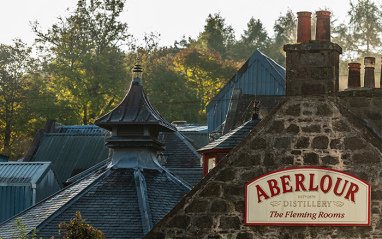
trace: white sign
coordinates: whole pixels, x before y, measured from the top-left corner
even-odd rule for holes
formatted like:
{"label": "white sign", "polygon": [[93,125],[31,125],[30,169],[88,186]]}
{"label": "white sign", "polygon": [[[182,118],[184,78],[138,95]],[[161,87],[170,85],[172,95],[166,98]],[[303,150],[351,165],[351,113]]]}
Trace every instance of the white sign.
{"label": "white sign", "polygon": [[352,175],[337,170],[322,168],[302,167],[300,168],[293,168],[276,171],[262,176],[253,180],[246,185],[245,220],[245,225],[320,225],[353,226],[366,226],[370,225],[370,185],[366,182]]}

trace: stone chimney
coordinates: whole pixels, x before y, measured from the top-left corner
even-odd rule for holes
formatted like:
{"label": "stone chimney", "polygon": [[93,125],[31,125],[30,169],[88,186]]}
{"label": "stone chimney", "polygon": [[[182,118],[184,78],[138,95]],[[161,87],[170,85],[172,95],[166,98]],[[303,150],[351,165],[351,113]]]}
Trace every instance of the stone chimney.
{"label": "stone chimney", "polygon": [[[317,16],[316,33],[316,40],[314,41],[293,43],[284,45],[284,50],[286,53],[286,95],[290,96],[326,95],[335,95],[339,90],[339,55],[342,54],[342,48],[337,44],[330,42],[330,12],[324,11],[315,12]],[[301,33],[297,33],[298,37]]]}
{"label": "stone chimney", "polygon": [[361,64],[359,63],[348,63],[348,73],[349,71],[348,78],[348,87],[349,89],[354,88],[359,88],[361,87],[360,72]]}
{"label": "stone chimney", "polygon": [[375,58],[373,57],[365,57],[364,60],[365,75],[364,76],[364,87],[369,88],[375,88],[375,79],[374,75],[375,63]]}

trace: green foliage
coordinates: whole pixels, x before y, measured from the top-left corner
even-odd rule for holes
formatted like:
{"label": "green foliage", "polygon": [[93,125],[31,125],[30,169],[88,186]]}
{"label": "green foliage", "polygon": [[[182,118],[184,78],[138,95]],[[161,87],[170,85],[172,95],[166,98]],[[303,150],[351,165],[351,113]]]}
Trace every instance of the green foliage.
{"label": "green foliage", "polygon": [[233,28],[229,25],[225,25],[225,19],[220,16],[220,14],[214,14],[213,17],[210,13],[206,20],[206,24],[204,27],[204,31],[201,33],[197,42],[202,49],[207,50],[213,51],[215,53],[219,53],[223,59],[227,57],[226,56],[227,48],[230,48],[233,44],[235,40],[234,36],[234,32]]}
{"label": "green foliage", "polygon": [[[59,232],[60,238],[65,239],[80,239],[78,238],[85,239],[104,239],[106,238],[102,231],[96,229],[85,222],[80,213],[81,212],[76,212],[75,218],[70,219],[70,223],[62,222],[59,225],[60,229]],[[62,234],[62,230],[64,231]],[[52,239],[54,238],[53,236]]]}
{"label": "green foliage", "polygon": [[[26,46],[21,40],[14,40],[14,45],[0,45],[0,124],[0,131],[2,144],[1,151],[5,154],[11,157],[11,161],[17,159],[21,156],[23,152],[28,146],[29,142],[28,137],[35,133],[33,125],[38,124],[39,120],[33,117],[36,111],[40,110],[41,102],[42,97],[31,90],[43,89],[42,85],[40,88],[34,79],[40,77],[39,69],[39,65],[37,61],[31,57],[31,48]],[[31,106],[35,103],[35,107]]]}
{"label": "green foliage", "polygon": [[271,41],[269,37],[267,32],[263,26],[263,25],[259,19],[254,19],[253,16],[247,24],[247,30],[244,30],[244,34],[241,35],[241,40],[237,42],[233,47],[232,58],[236,61],[245,61],[252,55],[255,50],[259,50],[265,53],[267,52]]}
{"label": "green foliage", "polygon": [[72,15],[66,18],[59,18],[59,22],[51,27],[47,33],[42,33],[38,28],[38,23],[33,24],[33,29],[37,36],[37,43],[40,43],[40,49],[44,52],[47,63],[47,70],[51,88],[55,91],[59,105],[67,109],[59,115],[60,122],[74,124],[90,124],[97,118],[111,109],[116,99],[116,95],[120,95],[121,91],[126,90],[120,86],[126,84],[126,67],[123,53],[119,47],[129,36],[127,32],[127,24],[116,21],[124,8],[124,0],[111,1],[107,0],[79,0],[76,9]]}
{"label": "green foliage", "polygon": [[12,239],[36,239],[37,233],[37,231],[35,227],[30,233],[27,227],[23,224],[22,219],[21,217],[20,217],[16,219],[16,222],[13,228],[14,230],[14,234],[12,235]]}
{"label": "green foliage", "polygon": [[174,62],[176,71],[177,71],[185,77],[187,81],[187,87],[192,90],[197,94],[200,115],[204,114],[206,106],[210,101],[227,82],[233,75],[237,69],[237,65],[232,61],[222,59],[220,54],[213,51],[201,50],[191,47],[181,50],[175,57]]}
{"label": "green foliage", "polygon": [[381,38],[380,33],[382,30],[382,18],[381,20],[382,13],[375,3],[369,0],[359,0],[356,5],[350,1],[350,9],[347,14],[350,16],[349,27],[349,31],[352,37],[353,46],[352,50],[355,50],[358,54],[363,55],[367,55],[381,45]]}
{"label": "green foliage", "polygon": [[297,40],[297,18],[293,12],[289,8],[285,15],[280,15],[276,21],[273,28],[275,35],[272,43],[270,47],[270,52],[269,56],[274,60],[281,65],[285,66],[285,53],[283,50],[283,45],[287,43],[295,43]]}

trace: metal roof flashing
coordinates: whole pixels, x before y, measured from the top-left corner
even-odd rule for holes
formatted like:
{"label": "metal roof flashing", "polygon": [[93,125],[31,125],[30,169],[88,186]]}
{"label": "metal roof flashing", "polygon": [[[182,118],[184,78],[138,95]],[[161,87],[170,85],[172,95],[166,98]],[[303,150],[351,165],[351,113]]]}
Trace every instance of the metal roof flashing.
{"label": "metal roof flashing", "polygon": [[157,157],[156,152],[147,151],[143,151],[139,149],[117,149],[119,150],[114,150],[114,153],[111,167],[115,169],[122,168],[130,168],[135,169],[139,168],[146,169],[152,169],[157,170],[161,172],[163,171],[163,169],[158,161]]}

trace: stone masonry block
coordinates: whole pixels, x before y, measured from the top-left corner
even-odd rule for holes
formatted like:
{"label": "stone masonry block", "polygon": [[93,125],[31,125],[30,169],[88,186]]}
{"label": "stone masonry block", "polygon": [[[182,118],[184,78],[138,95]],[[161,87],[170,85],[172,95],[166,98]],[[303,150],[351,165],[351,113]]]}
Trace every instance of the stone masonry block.
{"label": "stone masonry block", "polygon": [[274,148],[279,149],[290,149],[291,147],[291,141],[290,137],[278,137],[280,138],[275,138],[274,141]]}
{"label": "stone masonry block", "polygon": [[250,146],[251,149],[256,150],[260,149],[264,149],[268,146],[267,145],[266,139],[265,139],[261,137],[257,137],[253,139],[252,140]]}
{"label": "stone masonry block", "polygon": [[169,221],[168,225],[175,228],[181,228],[186,229],[189,225],[191,220],[189,216],[185,215],[176,215]]}
{"label": "stone masonry block", "polygon": [[345,132],[349,132],[350,130],[349,126],[342,120],[338,120],[338,121],[333,122],[333,129],[334,131]]}
{"label": "stone masonry block", "polygon": [[207,185],[206,186],[201,192],[200,195],[202,197],[216,197],[220,196],[221,188],[220,190],[220,185],[215,183],[212,183]]}
{"label": "stone masonry block", "polygon": [[329,116],[333,114],[333,112],[331,108],[326,104],[322,104],[317,106],[317,110],[316,115],[319,116]]}
{"label": "stone masonry block", "polygon": [[309,165],[318,165],[319,163],[319,157],[316,153],[312,152],[304,154],[304,164]]}
{"label": "stone masonry block", "polygon": [[320,133],[321,131],[321,129],[320,125],[317,124],[313,124],[305,127],[302,127],[302,131],[306,133]]}
{"label": "stone masonry block", "polygon": [[339,163],[339,161],[338,157],[326,156],[322,158],[322,163],[324,164],[331,165],[335,165]]}
{"label": "stone masonry block", "polygon": [[239,166],[247,167],[250,166],[259,165],[261,162],[261,156],[260,154],[256,154],[254,155],[247,152],[243,153],[240,154],[237,160],[236,165]]}
{"label": "stone masonry block", "polygon": [[300,130],[300,128],[295,124],[290,124],[288,128],[287,127],[286,132],[294,134],[298,134]]}
{"label": "stone masonry block", "polygon": [[213,220],[211,216],[207,215],[203,215],[205,216],[196,216],[192,218],[192,226],[199,228],[208,229],[208,228],[212,228],[213,224]]}
{"label": "stone masonry block", "polygon": [[197,199],[193,201],[185,208],[185,212],[187,213],[204,212],[206,210],[209,203],[209,201],[203,200],[199,200]]}
{"label": "stone masonry block", "polygon": [[364,149],[366,146],[364,142],[358,137],[348,137],[344,139],[344,146],[346,150],[350,149],[351,150],[355,150]]}
{"label": "stone masonry block", "polygon": [[310,139],[307,137],[299,137],[296,144],[294,148],[299,149],[301,149],[308,148],[310,144]]}
{"label": "stone masonry block", "polygon": [[300,116],[301,112],[300,104],[297,104],[290,106],[286,109],[285,114],[286,112],[286,115],[296,116]]}
{"label": "stone masonry block", "polygon": [[225,168],[221,170],[220,170],[217,175],[215,179],[219,181],[224,181],[222,182],[231,181],[235,179],[235,171],[231,168]]}
{"label": "stone masonry block", "polygon": [[284,121],[282,120],[276,120],[272,122],[272,124],[269,129],[268,132],[275,133],[280,133],[284,131]]}
{"label": "stone masonry block", "polygon": [[219,228],[224,229],[236,229],[236,230],[240,229],[241,223],[240,219],[237,217],[230,217],[224,216],[220,218],[220,223]]}
{"label": "stone masonry block", "polygon": [[312,148],[317,149],[326,149],[328,148],[329,140],[327,136],[318,136],[314,138],[312,142]]}
{"label": "stone masonry block", "polygon": [[217,199],[219,200],[216,200],[211,203],[210,212],[215,213],[224,213],[228,212],[228,207],[229,209],[227,202],[223,200]]}

